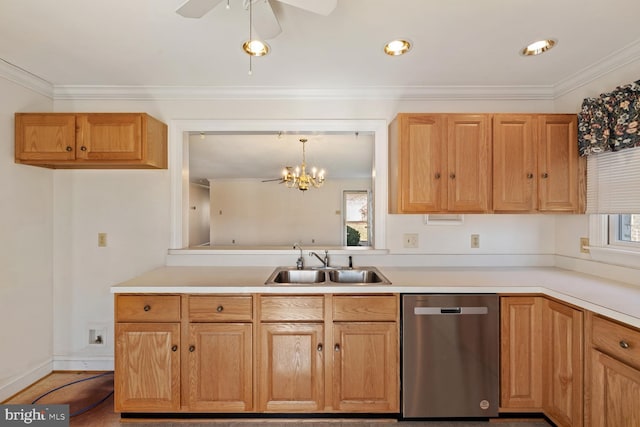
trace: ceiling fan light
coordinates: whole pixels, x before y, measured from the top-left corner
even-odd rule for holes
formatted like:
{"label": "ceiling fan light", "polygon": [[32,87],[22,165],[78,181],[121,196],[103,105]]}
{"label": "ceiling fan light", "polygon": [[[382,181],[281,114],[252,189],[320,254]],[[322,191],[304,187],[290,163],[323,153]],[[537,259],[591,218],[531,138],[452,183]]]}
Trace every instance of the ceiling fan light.
{"label": "ceiling fan light", "polygon": [[270,48],[266,43],[259,40],[249,40],[244,43],[242,47],[245,52],[251,56],[263,56],[269,53]]}
{"label": "ceiling fan light", "polygon": [[389,42],[384,46],[384,51],[387,55],[394,56],[398,56],[407,53],[411,49],[412,45],[408,40],[402,39],[397,39]]}
{"label": "ceiling fan light", "polygon": [[531,43],[521,50],[521,55],[526,56],[533,56],[541,54],[549,50],[554,47],[557,43],[557,41],[553,39],[545,39],[543,40],[539,40]]}

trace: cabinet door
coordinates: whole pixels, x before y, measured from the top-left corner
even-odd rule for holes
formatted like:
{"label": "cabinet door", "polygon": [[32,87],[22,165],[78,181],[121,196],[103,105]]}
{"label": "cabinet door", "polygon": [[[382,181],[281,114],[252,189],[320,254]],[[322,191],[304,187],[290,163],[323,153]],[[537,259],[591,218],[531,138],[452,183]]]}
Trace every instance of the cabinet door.
{"label": "cabinet door", "polygon": [[74,160],[76,156],[76,119],[74,114],[52,114],[16,113],[15,118],[15,161],[57,161]]}
{"label": "cabinet door", "polygon": [[542,410],[542,315],[543,299],[539,297],[501,297],[501,408],[509,410],[528,410],[536,412]]}
{"label": "cabinet door", "polygon": [[115,161],[129,160],[133,161],[141,160],[143,155],[142,115],[134,113],[111,113],[105,114],[93,113],[91,114],[81,114],[77,116],[79,128],[77,158],[86,160]]}
{"label": "cabinet door", "polygon": [[451,212],[486,212],[490,211],[491,171],[491,115],[462,115],[456,114],[447,116],[447,153],[448,161],[447,165],[448,197],[447,209]]}
{"label": "cabinet door", "polygon": [[640,425],[640,375],[640,371],[629,366],[592,348],[590,356],[591,369],[590,394],[591,403],[587,407],[589,414],[589,427],[601,427],[636,426]]}
{"label": "cabinet door", "polygon": [[252,385],[253,380],[252,347],[252,324],[201,323],[189,325],[188,358],[189,398],[188,405],[190,410],[228,412],[240,412],[252,410]]}
{"label": "cabinet door", "polygon": [[399,386],[398,353],[399,349],[397,323],[393,322],[372,323],[334,323],[334,338],[336,342],[333,349],[334,365],[334,399],[333,406],[335,410],[353,412],[399,412]]}
{"label": "cabinet door", "polygon": [[495,115],[493,119],[493,211],[498,212],[529,212],[537,209],[537,167],[535,137],[536,130],[534,117],[530,115]]}
{"label": "cabinet door", "polygon": [[115,348],[115,410],[119,412],[125,411],[144,412],[160,412],[175,411],[180,408],[180,323],[116,323],[115,328],[116,343]]}
{"label": "cabinet door", "polygon": [[579,160],[577,144],[577,115],[566,114],[568,115],[539,115],[538,119],[539,205],[539,211],[579,212],[579,202],[578,198],[579,190],[578,182],[579,174]]}
{"label": "cabinet door", "polygon": [[444,116],[440,115],[410,115],[401,117],[400,130],[400,169],[399,173],[400,179],[400,211],[406,213],[440,212],[446,210],[446,172],[446,146],[444,142],[445,133]]}
{"label": "cabinet door", "polygon": [[575,427],[582,427],[583,415],[583,362],[583,325],[582,312],[562,304],[553,301],[545,300],[543,333],[545,337],[544,346],[545,361],[543,365],[544,391],[543,407],[545,412],[558,426]]}
{"label": "cabinet door", "polygon": [[264,323],[260,325],[259,374],[259,410],[270,412],[310,412],[322,410],[324,406],[324,368],[323,323]]}

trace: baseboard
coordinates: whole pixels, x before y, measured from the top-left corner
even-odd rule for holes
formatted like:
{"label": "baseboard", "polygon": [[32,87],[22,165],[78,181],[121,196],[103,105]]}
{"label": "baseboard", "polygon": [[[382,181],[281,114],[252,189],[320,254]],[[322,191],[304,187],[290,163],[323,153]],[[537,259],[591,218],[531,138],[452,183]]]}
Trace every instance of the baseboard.
{"label": "baseboard", "polygon": [[45,362],[25,373],[11,380],[6,384],[0,385],[0,402],[3,402],[31,385],[52,372],[53,370],[53,361],[50,359]]}
{"label": "baseboard", "polygon": [[53,370],[58,371],[110,371],[114,370],[114,358],[111,356],[80,356],[61,355],[57,356],[54,356],[53,363]]}

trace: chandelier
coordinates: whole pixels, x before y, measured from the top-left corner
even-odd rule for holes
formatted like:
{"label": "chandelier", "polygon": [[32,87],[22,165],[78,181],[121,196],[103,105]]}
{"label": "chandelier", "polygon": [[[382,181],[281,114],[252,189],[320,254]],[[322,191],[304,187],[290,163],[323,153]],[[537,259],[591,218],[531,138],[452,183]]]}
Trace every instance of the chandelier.
{"label": "chandelier", "polygon": [[302,161],[301,165],[294,167],[286,167],[282,172],[282,181],[286,184],[288,188],[296,188],[302,191],[307,191],[311,186],[318,188],[322,186],[325,180],[325,170],[323,169],[318,170],[316,167],[312,167],[310,176],[306,170],[305,145],[307,138],[300,138],[299,140],[302,144]]}

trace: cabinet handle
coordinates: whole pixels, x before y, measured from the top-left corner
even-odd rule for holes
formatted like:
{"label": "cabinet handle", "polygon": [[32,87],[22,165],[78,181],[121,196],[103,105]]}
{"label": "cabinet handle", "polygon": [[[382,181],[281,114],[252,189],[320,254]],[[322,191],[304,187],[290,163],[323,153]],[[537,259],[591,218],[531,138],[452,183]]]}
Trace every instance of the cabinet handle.
{"label": "cabinet handle", "polygon": [[81,148],[81,151],[85,152],[83,151],[87,151],[87,150],[86,146],[81,146],[80,150]]}
{"label": "cabinet handle", "polygon": [[456,178],[456,174],[455,173],[451,173],[450,176],[451,179],[455,179]]}
{"label": "cabinet handle", "polygon": [[542,173],[542,178],[546,179],[549,176],[548,173],[544,172],[546,173]]}
{"label": "cabinet handle", "polygon": [[171,349],[173,352],[176,352],[178,348],[178,347],[177,345],[173,345]]}
{"label": "cabinet handle", "polygon": [[526,177],[529,179],[533,179],[534,175],[532,173],[528,173]]}
{"label": "cabinet handle", "polygon": [[225,308],[221,305],[217,307],[216,310],[218,312],[222,312],[224,309]]}
{"label": "cabinet handle", "polygon": [[321,343],[320,342],[317,346],[317,350],[318,352],[322,352],[323,348],[323,344]]}
{"label": "cabinet handle", "polygon": [[195,347],[194,345],[190,345],[189,348],[189,352],[193,352],[195,351]]}
{"label": "cabinet handle", "polygon": [[441,178],[441,174],[439,173],[435,173],[435,179],[439,179]]}
{"label": "cabinet handle", "polygon": [[67,152],[71,152],[73,150],[71,146],[67,146],[66,149]]}
{"label": "cabinet handle", "polygon": [[151,306],[149,305],[145,305],[144,308],[143,308],[145,312],[147,312],[151,310]]}
{"label": "cabinet handle", "polygon": [[623,340],[619,342],[620,347],[624,349],[628,349],[630,346],[628,342],[627,344],[627,342]]}
{"label": "cabinet handle", "polygon": [[340,344],[338,343],[336,343],[334,347],[334,351],[337,352],[341,351],[340,350]]}

